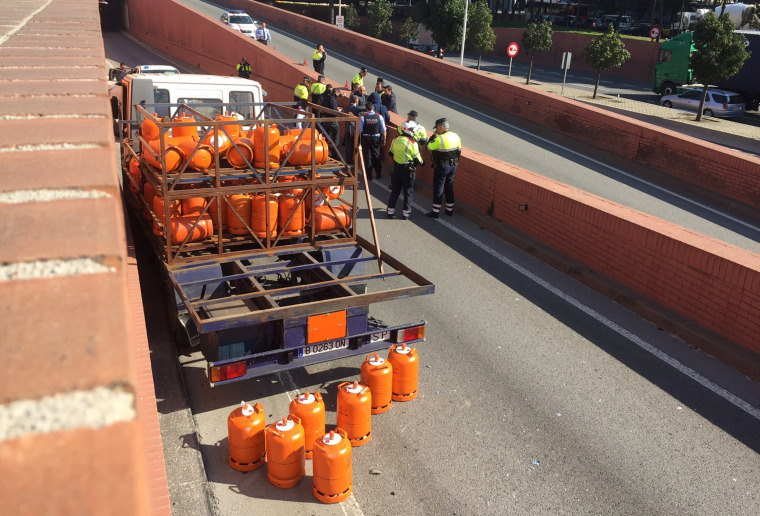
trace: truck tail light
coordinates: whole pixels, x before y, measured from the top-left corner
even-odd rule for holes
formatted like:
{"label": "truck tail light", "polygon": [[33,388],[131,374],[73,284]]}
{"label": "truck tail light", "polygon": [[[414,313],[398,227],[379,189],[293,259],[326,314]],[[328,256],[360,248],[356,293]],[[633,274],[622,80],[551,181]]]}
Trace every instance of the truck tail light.
{"label": "truck tail light", "polygon": [[219,366],[210,367],[210,378],[212,383],[228,380],[240,377],[245,375],[247,371],[247,365],[245,361]]}
{"label": "truck tail light", "polygon": [[425,335],[425,325],[417,326],[416,327],[408,328],[399,331],[397,337],[397,342],[408,342],[410,341],[424,339]]}

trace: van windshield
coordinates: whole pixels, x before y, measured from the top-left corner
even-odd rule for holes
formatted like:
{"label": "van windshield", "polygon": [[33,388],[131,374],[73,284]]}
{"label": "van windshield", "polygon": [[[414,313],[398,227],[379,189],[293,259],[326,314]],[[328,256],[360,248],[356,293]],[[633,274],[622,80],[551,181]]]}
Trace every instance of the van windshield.
{"label": "van windshield", "polygon": [[222,99],[196,98],[179,98],[177,103],[184,104],[190,106],[197,111],[211,119],[215,119],[217,115],[221,114]]}

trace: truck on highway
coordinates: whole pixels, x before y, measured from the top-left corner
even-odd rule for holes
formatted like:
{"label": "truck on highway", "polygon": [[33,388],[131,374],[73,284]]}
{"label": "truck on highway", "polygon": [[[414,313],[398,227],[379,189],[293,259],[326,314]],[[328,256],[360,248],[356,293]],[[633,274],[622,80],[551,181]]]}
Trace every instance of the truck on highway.
{"label": "truck on highway", "polygon": [[[212,386],[340,358],[377,351],[402,342],[411,345],[425,339],[425,320],[391,325],[370,316],[369,307],[374,303],[433,293],[434,285],[380,249],[366,182],[330,137],[330,124],[357,124],[358,118],[314,105],[304,112],[287,103],[263,102],[265,94],[258,82],[240,78],[199,75],[149,75],[129,74],[111,88],[111,101],[121,140],[123,195],[133,224],[141,229],[159,261],[162,279],[166,286],[170,328],[179,344],[199,347],[207,361],[208,378]],[[358,235],[360,196],[363,192],[369,209],[363,214],[372,228],[373,242]],[[358,154],[353,163],[362,163]]]}
{"label": "truck on highway", "polygon": [[[695,48],[693,42],[693,32],[685,32],[669,40],[662,43],[655,68],[654,77],[653,92],[663,95],[670,95],[675,94],[680,86],[693,84],[695,80],[690,65],[690,57]],[[760,31],[737,30],[747,38],[747,49],[751,54],[737,74],[714,85],[721,89],[741,93],[748,110],[757,110],[760,102]]]}

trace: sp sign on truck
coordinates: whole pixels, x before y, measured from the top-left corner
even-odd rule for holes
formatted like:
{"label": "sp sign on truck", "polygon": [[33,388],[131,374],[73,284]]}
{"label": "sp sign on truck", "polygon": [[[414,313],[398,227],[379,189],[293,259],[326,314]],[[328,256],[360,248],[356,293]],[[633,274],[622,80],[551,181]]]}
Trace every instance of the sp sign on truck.
{"label": "sp sign on truck", "polygon": [[511,77],[512,59],[513,57],[517,55],[519,48],[518,44],[516,42],[512,42],[508,45],[507,49],[507,53],[510,59],[508,77]]}

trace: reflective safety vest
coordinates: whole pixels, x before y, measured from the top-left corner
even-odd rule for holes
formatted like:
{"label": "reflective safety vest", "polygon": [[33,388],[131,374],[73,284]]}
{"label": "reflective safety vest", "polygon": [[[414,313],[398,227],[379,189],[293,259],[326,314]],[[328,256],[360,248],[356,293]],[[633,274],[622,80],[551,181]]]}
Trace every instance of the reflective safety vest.
{"label": "reflective safety vest", "polygon": [[[419,143],[425,143],[427,138],[427,133],[424,127],[418,124],[413,133],[413,138]],[[402,125],[399,125],[397,128],[399,135],[403,135]]]}
{"label": "reflective safety vest", "polygon": [[301,99],[307,100],[309,94],[308,90],[306,86],[302,84],[300,84],[295,87],[294,94],[294,96]]}
{"label": "reflective safety vest", "polygon": [[317,82],[312,84],[310,89],[312,94],[321,95],[325,92],[326,88],[326,84],[320,83],[321,82]]}
{"label": "reflective safety vest", "polygon": [[315,50],[313,56],[313,60],[315,61],[319,61],[322,59],[323,55],[319,50]]}
{"label": "reflective safety vest", "polygon": [[434,161],[453,159],[458,159],[461,154],[461,141],[459,137],[456,133],[447,130],[446,132],[439,134],[433,136],[427,146],[428,150],[432,151],[432,156]]}
{"label": "reflective safety vest", "polygon": [[394,139],[390,148],[390,153],[392,153],[394,162],[400,165],[408,164],[415,165],[415,163],[422,163],[422,159],[420,153],[418,143],[414,140],[406,135],[402,135]]}
{"label": "reflective safety vest", "polygon": [[352,78],[352,85],[357,85],[355,84],[363,85],[363,77],[360,72]]}

